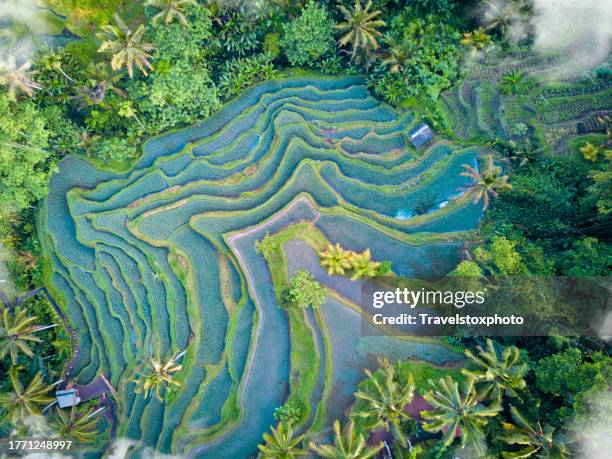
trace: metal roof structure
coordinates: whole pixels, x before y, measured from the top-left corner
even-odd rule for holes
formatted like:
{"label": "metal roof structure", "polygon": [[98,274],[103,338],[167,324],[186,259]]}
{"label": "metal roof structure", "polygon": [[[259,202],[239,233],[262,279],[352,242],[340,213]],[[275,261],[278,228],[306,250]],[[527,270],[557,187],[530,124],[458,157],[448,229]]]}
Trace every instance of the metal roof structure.
{"label": "metal roof structure", "polygon": [[109,393],[117,399],[119,398],[116,391],[105,376],[101,374],[93,381],[86,385],[74,385],[70,384],[67,389],[59,390],[56,393],[56,400],[45,409],[46,409],[52,406],[56,403],[61,408],[71,407],[80,403],[99,398],[105,399]]}
{"label": "metal roof structure", "polygon": [[78,395],[77,389],[72,389],[60,390],[56,392],[56,396],[57,402],[60,408],[72,407],[73,405],[77,405],[81,402],[81,398]]}
{"label": "metal roof structure", "polygon": [[430,127],[426,124],[422,123],[415,128],[409,135],[410,140],[415,148],[419,148],[423,146],[432,140],[434,136],[434,134]]}

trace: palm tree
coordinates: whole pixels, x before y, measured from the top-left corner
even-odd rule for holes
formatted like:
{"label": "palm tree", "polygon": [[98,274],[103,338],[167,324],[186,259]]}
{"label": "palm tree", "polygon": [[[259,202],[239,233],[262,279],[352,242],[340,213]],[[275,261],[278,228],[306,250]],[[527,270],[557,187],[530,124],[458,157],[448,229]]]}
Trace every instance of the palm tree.
{"label": "palm tree", "polygon": [[463,38],[459,42],[461,45],[469,47],[473,56],[477,51],[485,48],[493,44],[493,42],[490,35],[485,32],[484,28],[481,27],[471,32],[463,33]]}
{"label": "palm tree", "polygon": [[6,411],[6,415],[10,422],[16,425],[28,415],[41,415],[40,406],[46,405],[55,400],[51,397],[47,396],[54,386],[45,384],[41,373],[37,373],[25,390],[15,371],[9,373],[9,378],[13,387],[13,392],[4,393],[0,393],[0,406]]}
{"label": "palm tree", "polygon": [[501,3],[497,1],[485,0],[483,4],[487,5],[487,9],[484,13],[484,19],[488,30],[496,30],[503,41],[507,41],[512,35],[512,29],[518,25],[524,27],[533,11],[533,3],[526,0],[507,0]]}
{"label": "palm tree", "polygon": [[43,89],[41,85],[33,80],[32,76],[38,72],[30,70],[32,63],[26,60],[22,65],[18,66],[14,55],[10,54],[6,57],[6,61],[0,66],[0,86],[7,86],[9,95],[13,99],[16,97],[17,93],[21,91],[31,97],[33,96],[33,90],[38,90]]}
{"label": "palm tree", "polygon": [[194,0],[147,0],[144,6],[150,6],[160,10],[152,19],[153,26],[157,26],[162,20],[166,24],[170,24],[176,19],[186,28],[189,24],[184,12],[184,11],[187,6],[193,6],[195,7],[199,4]]}
{"label": "palm tree", "polygon": [[346,270],[351,269],[351,263],[350,259],[352,252],[345,250],[337,243],[334,245],[329,244],[325,250],[319,253],[321,266],[325,267],[328,274],[332,275],[336,274],[340,275],[344,275]]}
{"label": "palm tree", "polygon": [[490,196],[494,198],[498,197],[498,191],[507,190],[512,189],[512,185],[508,183],[508,175],[502,175],[502,170],[500,166],[495,166],[492,155],[488,155],[485,169],[480,173],[474,168],[466,164],[462,166],[467,170],[460,175],[472,178],[476,181],[470,188],[468,194],[474,197],[474,203],[477,203],[483,199],[483,210],[486,210],[489,204]]}
{"label": "palm tree", "polygon": [[258,445],[258,449],[262,452],[262,457],[266,459],[291,459],[300,456],[306,455],[307,452],[297,447],[303,439],[303,434],[293,439],[293,431],[292,427],[281,422],[276,429],[272,426],[271,433],[264,433],[263,438],[266,444]]}
{"label": "palm tree", "polygon": [[0,325],[0,359],[4,358],[7,353],[10,354],[12,363],[16,365],[19,352],[23,352],[27,357],[33,357],[34,353],[30,348],[28,342],[34,342],[39,343],[43,341],[34,335],[34,333],[53,327],[57,325],[41,326],[32,324],[38,317],[27,317],[25,310],[17,310],[13,315],[8,309],[4,309],[2,315],[2,322]]}
{"label": "palm tree", "polygon": [[355,393],[355,397],[366,402],[366,407],[359,411],[354,415],[369,420],[369,428],[383,427],[393,433],[395,439],[404,447],[408,444],[407,439],[401,428],[401,423],[410,419],[409,413],[405,411],[405,407],[411,403],[414,395],[415,387],[413,376],[409,374],[408,378],[402,378],[399,369],[391,365],[387,360],[380,360],[382,368],[382,378],[377,378],[368,369],[364,370],[369,378],[366,388]]}
{"label": "palm tree", "polygon": [[508,95],[512,94],[516,94],[522,91],[525,85],[525,74],[521,70],[515,69],[505,74],[502,78],[500,82],[500,89],[503,93]]}
{"label": "palm tree", "polygon": [[349,9],[340,4],[338,8],[346,20],[335,27],[344,33],[338,42],[340,46],[345,46],[350,43],[352,46],[352,57],[355,58],[359,50],[364,50],[366,53],[371,50],[376,50],[380,47],[376,38],[382,36],[381,32],[376,30],[386,25],[385,21],[375,18],[381,14],[381,10],[370,11],[372,5],[372,1],[368,0],[367,4],[363,7],[360,0],[355,0],[354,6]]}
{"label": "palm tree", "polygon": [[123,20],[115,13],[113,17],[115,24],[110,24],[102,27],[103,31],[99,36],[104,40],[97,52],[109,52],[112,54],[111,65],[115,71],[127,66],[129,77],[133,78],[133,69],[135,65],[146,75],[148,74],[146,69],[153,69],[149,60],[152,56],[148,52],[154,50],[154,45],[149,43],[143,43],[143,38],[145,31],[145,26],[141,24],[133,33]]}
{"label": "palm tree", "polygon": [[368,459],[376,455],[383,447],[383,441],[376,446],[372,447],[368,447],[363,435],[355,433],[355,425],[354,420],[350,421],[344,432],[341,431],[340,422],[335,420],[333,426],[335,436],[333,445],[324,445],[318,446],[313,442],[308,443],[310,448],[321,457],[329,459]]}
{"label": "palm tree", "polygon": [[482,383],[481,395],[483,399],[490,398],[500,404],[504,393],[514,397],[518,397],[518,391],[526,387],[526,383],[524,378],[529,369],[527,363],[521,363],[521,357],[519,349],[515,346],[505,347],[500,357],[491,339],[487,339],[487,351],[478,345],[478,356],[473,354],[470,350],[465,350],[465,355],[473,362],[477,365],[478,369],[474,370],[462,369],[462,373],[469,377],[474,378],[477,383]]}
{"label": "palm tree", "polygon": [[387,37],[386,41],[389,47],[388,54],[382,62],[383,65],[389,66],[390,72],[395,73],[403,71],[405,66],[409,61],[414,51],[415,46],[413,40],[406,36],[404,36],[402,40],[398,42],[392,37]]}
{"label": "palm tree", "polygon": [[502,456],[509,459],[522,458],[527,458],[536,455],[540,458],[559,459],[569,458],[571,456],[570,451],[564,442],[562,436],[554,436],[554,428],[548,425],[542,426],[539,421],[535,427],[530,424],[514,406],[511,407],[511,415],[517,425],[506,423],[502,424],[507,433],[500,438],[510,445],[520,445],[525,447],[519,451],[513,452],[503,452]]}
{"label": "palm tree", "polygon": [[82,410],[78,410],[75,403],[71,408],[69,416],[62,409],[57,408],[54,421],[50,424],[58,433],[60,437],[73,439],[80,442],[85,443],[93,441],[98,434],[97,427],[98,420],[94,417],[106,408],[105,407],[97,408],[92,407]]}
{"label": "palm tree", "polygon": [[145,399],[149,397],[153,391],[159,400],[163,401],[162,393],[163,389],[172,386],[182,387],[181,383],[173,379],[173,374],[181,370],[183,366],[175,362],[185,354],[185,350],[178,355],[174,355],[164,364],[160,358],[151,358],[148,364],[149,370],[147,374],[141,373],[137,379],[133,380],[137,385],[136,392],[144,392]]}
{"label": "palm tree", "polygon": [[437,384],[429,381],[434,388],[424,395],[424,399],[432,406],[434,410],[421,412],[422,417],[430,422],[423,423],[424,430],[431,432],[445,432],[443,442],[445,446],[449,446],[453,443],[458,432],[461,434],[461,448],[468,444],[474,447],[479,457],[483,455],[485,448],[485,436],[482,429],[488,422],[487,418],[495,416],[501,411],[501,407],[496,404],[486,407],[479,403],[479,397],[475,388],[475,381],[469,378],[460,392],[458,382],[456,382],[449,376],[440,379]]}
{"label": "palm tree", "polygon": [[89,63],[82,75],[87,79],[87,85],[77,89],[77,95],[73,98],[79,101],[82,108],[88,105],[94,105],[103,102],[106,95],[109,90],[119,96],[125,96],[126,92],[117,86],[123,76],[123,72],[113,70],[111,66],[103,61],[97,63]]}
{"label": "palm tree", "polygon": [[380,262],[371,261],[371,254],[370,249],[366,249],[363,253],[353,253],[350,258],[351,267],[353,271],[353,275],[350,279],[354,281],[364,277],[374,277],[378,274],[378,270],[380,266]]}
{"label": "palm tree", "polygon": [[291,19],[304,8],[305,4],[304,0],[272,0],[272,3],[281,8]]}
{"label": "palm tree", "polygon": [[485,3],[488,7],[484,14],[485,21],[487,25],[487,30],[497,30],[502,38],[505,39],[509,36],[510,29],[517,13],[515,10],[513,5],[509,2],[505,2],[501,5],[495,2],[487,0],[483,3]]}
{"label": "palm tree", "polygon": [[579,149],[582,153],[585,160],[590,160],[588,161],[596,162],[598,158],[599,152],[599,148],[593,144],[588,142],[584,145],[584,146]]}

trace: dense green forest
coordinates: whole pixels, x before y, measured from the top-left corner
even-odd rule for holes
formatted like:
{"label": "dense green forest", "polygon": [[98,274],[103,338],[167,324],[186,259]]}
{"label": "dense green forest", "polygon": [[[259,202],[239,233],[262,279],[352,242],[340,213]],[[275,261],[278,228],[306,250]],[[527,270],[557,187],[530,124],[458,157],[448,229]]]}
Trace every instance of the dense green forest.
{"label": "dense green forest", "polygon": [[[49,10],[38,8],[33,12],[49,25],[44,35],[9,14],[1,20],[0,88],[0,273],[8,278],[0,287],[8,296],[0,317],[0,399],[2,436],[16,429],[27,434],[26,414],[39,414],[75,345],[63,319],[42,292],[17,304],[17,297],[45,284],[45,263],[38,238],[39,203],[46,196],[48,181],[61,157],[77,155],[106,170],[127,171],[137,162],[145,139],[205,119],[254,84],[278,77],[316,71],[328,75],[346,74],[365,75],[370,92],[395,107],[410,108],[437,131],[462,145],[483,145],[501,167],[510,186],[502,186],[497,173],[482,164],[474,193],[491,197],[483,222],[455,273],[473,276],[609,276],[612,270],[612,124],[609,105],[591,107],[597,112],[593,127],[564,139],[559,150],[538,122],[519,117],[511,136],[482,130],[467,138],[458,137],[445,97],[470,77],[470,63],[481,56],[494,61],[532,52],[534,34],[529,25],[534,13],[532,1],[481,2],[477,0],[309,0],[236,1],[232,0],[48,0]],[[353,456],[334,450],[342,446],[339,438],[333,446],[309,445],[321,457],[371,457],[383,447],[375,444],[369,452],[364,444],[372,431],[383,428],[392,432],[393,457],[443,458],[455,456],[451,445],[465,445],[471,457],[566,457],[600,447],[593,416],[603,413],[596,422],[612,425],[612,347],[599,338],[553,336],[544,338],[446,338],[449,344],[467,355],[468,369],[429,383],[425,377],[412,382],[410,361],[393,365],[386,362],[362,383],[353,408],[354,420],[337,426],[336,436],[347,435],[362,451]],[[547,113],[564,110],[559,100],[567,95],[568,112],[596,89],[609,90],[612,73],[608,59],[569,83],[552,84],[526,71],[511,71],[489,81],[480,77],[479,95],[489,90],[506,103],[507,113],[532,102]],[[278,413],[279,424],[262,441],[263,457],[297,457],[298,449],[308,448],[308,439],[293,435],[291,417],[300,418],[299,409],[286,404]],[[54,412],[52,423],[61,434],[85,442],[95,440],[97,425],[86,421],[92,410],[88,405],[75,414],[85,421],[75,426]],[[434,408],[420,427],[402,411],[417,390]],[[526,26],[518,40],[511,31],[518,17]],[[174,370],[170,364],[157,388],[170,383]],[[295,287],[295,296],[303,295],[306,289]],[[413,446],[407,438],[425,439]]]}

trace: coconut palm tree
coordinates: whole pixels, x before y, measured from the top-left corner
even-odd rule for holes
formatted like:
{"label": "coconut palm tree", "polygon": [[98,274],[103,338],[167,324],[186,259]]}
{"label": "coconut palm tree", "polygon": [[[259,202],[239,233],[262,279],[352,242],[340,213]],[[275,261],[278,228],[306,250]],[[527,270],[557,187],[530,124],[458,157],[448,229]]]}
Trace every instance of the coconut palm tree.
{"label": "coconut palm tree", "polygon": [[483,199],[483,210],[486,210],[489,204],[490,196],[494,198],[498,197],[498,191],[507,190],[512,189],[512,185],[508,183],[508,175],[502,175],[502,170],[500,166],[495,166],[492,155],[487,156],[485,169],[481,173],[471,166],[464,164],[463,167],[467,170],[460,174],[471,178],[476,182],[470,188],[468,194],[474,198],[474,203],[477,203]]}
{"label": "coconut palm tree", "polygon": [[17,65],[15,56],[10,54],[6,57],[6,61],[0,65],[0,86],[7,86],[9,95],[12,99],[16,98],[18,92],[22,92],[31,97],[33,96],[33,91],[42,89],[41,85],[33,80],[32,78],[37,72],[30,69],[32,64],[28,60],[19,66]]}
{"label": "coconut palm tree", "polygon": [[409,38],[411,37],[404,36],[401,41],[397,41],[392,37],[386,37],[386,42],[389,48],[387,55],[383,60],[381,64],[388,66],[391,73],[395,73],[403,71],[413,54],[415,47],[414,41]]}
{"label": "coconut palm tree", "polygon": [[364,370],[369,378],[368,383],[363,389],[355,393],[355,397],[366,402],[366,406],[354,415],[369,420],[369,429],[383,427],[391,432],[402,447],[406,447],[408,443],[405,435],[401,428],[401,423],[410,419],[409,413],[405,411],[405,407],[411,403],[414,395],[415,387],[413,376],[409,374],[408,378],[402,378],[399,369],[391,365],[385,358],[380,361],[382,369],[382,378],[375,377],[368,369]]}
{"label": "coconut palm tree", "polygon": [[525,85],[525,73],[518,69],[514,69],[505,74],[501,79],[499,85],[500,89],[503,93],[508,95],[512,94],[516,94],[522,91]]}
{"label": "coconut palm tree", "polygon": [[469,350],[465,350],[465,355],[479,368],[475,370],[462,369],[462,373],[469,377],[474,378],[477,383],[482,384],[480,392],[483,399],[488,398],[501,404],[502,397],[507,394],[513,397],[519,397],[518,391],[526,388],[526,383],[524,378],[529,369],[527,364],[521,362],[521,357],[519,349],[515,346],[511,346],[505,347],[500,356],[495,347],[491,339],[487,339],[487,349],[478,346],[478,355],[476,355]]}
{"label": "coconut palm tree", "polygon": [[281,422],[276,428],[272,427],[271,434],[265,432],[263,436],[265,444],[258,446],[263,458],[268,459],[291,459],[299,456],[303,456],[307,454],[304,450],[297,447],[302,441],[304,437],[302,434],[294,439],[292,427]]}
{"label": "coconut palm tree", "polygon": [[351,280],[355,281],[363,277],[373,277],[377,275],[380,266],[380,262],[375,262],[371,260],[371,254],[370,249],[366,249],[363,253],[353,253],[350,257],[350,262],[353,273]]}
{"label": "coconut palm tree", "polygon": [[472,55],[475,55],[477,51],[484,49],[489,46],[493,44],[493,42],[490,35],[485,32],[484,28],[481,27],[471,32],[463,33],[463,38],[458,42],[462,45],[470,48]]}
{"label": "coconut palm tree", "polygon": [[443,442],[445,446],[449,446],[453,443],[458,432],[461,436],[461,447],[472,445],[480,458],[486,450],[485,437],[482,429],[488,422],[488,418],[495,416],[501,411],[501,407],[496,404],[486,407],[479,403],[479,396],[476,390],[474,379],[469,378],[465,383],[460,391],[458,383],[449,376],[442,378],[436,383],[430,382],[432,389],[424,395],[424,399],[434,408],[429,411],[422,411],[421,416],[429,422],[422,423],[425,431],[432,432],[444,432]]}
{"label": "coconut palm tree", "polygon": [[154,358],[150,358],[148,365],[149,370],[146,374],[142,372],[137,379],[133,380],[137,385],[136,392],[144,392],[145,399],[149,397],[153,391],[159,400],[163,401],[162,393],[164,389],[172,386],[181,387],[181,383],[173,379],[173,375],[182,369],[182,365],[175,363],[186,353],[184,351],[177,355],[173,355],[165,364],[160,357]]}
{"label": "coconut palm tree", "polygon": [[25,389],[15,372],[9,372],[9,378],[13,388],[13,392],[4,393],[0,393],[0,405],[6,412],[6,416],[12,424],[16,424],[29,415],[40,415],[41,411],[40,407],[48,404],[55,399],[46,395],[53,389],[54,385],[46,385],[44,381],[41,373],[37,373]]}
{"label": "coconut palm tree", "polygon": [[114,93],[119,96],[125,96],[126,92],[118,86],[119,82],[123,76],[123,72],[113,70],[111,66],[105,62],[99,62],[95,63],[91,62],[85,69],[83,76],[87,81],[87,85],[77,88],[76,95],[72,98],[79,102],[79,107],[82,109],[90,105],[96,105],[102,103],[109,91]]}
{"label": "coconut palm tree", "polygon": [[571,457],[570,450],[564,442],[562,436],[553,434],[555,429],[548,425],[542,426],[538,420],[537,426],[532,426],[514,406],[511,406],[511,413],[516,425],[505,423],[502,424],[507,433],[501,436],[502,440],[511,445],[519,445],[525,448],[515,452],[503,452],[502,457],[510,459],[526,458],[534,456],[541,458],[558,459],[562,459]]}
{"label": "coconut palm tree", "polygon": [[153,25],[156,26],[162,21],[166,24],[171,24],[174,20],[178,20],[185,28],[189,25],[189,23],[185,14],[185,8],[188,6],[198,6],[197,2],[194,0],[146,0],[145,5],[161,10],[153,16],[152,21]]}
{"label": "coconut palm tree", "polygon": [[503,2],[503,4],[487,0],[484,2],[488,7],[484,14],[484,19],[488,30],[497,30],[502,39],[506,39],[509,35],[512,24],[516,17],[517,13],[512,2]]}
{"label": "coconut palm tree", "polygon": [[367,5],[363,6],[360,0],[355,0],[353,8],[347,8],[342,5],[337,6],[346,20],[335,27],[343,33],[338,42],[340,46],[346,46],[351,43],[352,49],[351,54],[354,59],[360,49],[367,52],[371,50],[377,50],[379,46],[377,38],[383,36],[378,29],[387,25],[384,21],[376,18],[381,14],[381,10],[370,11],[372,5],[372,1],[368,0]]}
{"label": "coconut palm tree", "polygon": [[59,408],[56,409],[54,421],[50,424],[58,433],[60,437],[72,439],[82,443],[92,442],[98,434],[97,427],[98,420],[94,417],[105,409],[105,407],[97,408],[92,407],[82,410],[78,410],[75,403],[71,408],[69,415]]}
{"label": "coconut palm tree", "polygon": [[113,17],[114,23],[102,27],[102,33],[98,35],[103,41],[97,52],[110,52],[112,56],[111,65],[114,70],[118,70],[124,67],[128,69],[129,76],[133,79],[134,69],[135,65],[147,76],[147,68],[152,70],[152,66],[149,60],[152,56],[148,52],[154,50],[154,45],[150,43],[144,43],[143,41],[145,30],[145,26],[141,24],[135,31],[130,30],[126,23],[115,13]]}
{"label": "coconut palm tree", "polygon": [[383,441],[376,446],[372,447],[368,446],[362,434],[356,434],[354,420],[350,420],[344,432],[341,431],[340,422],[335,420],[333,426],[335,436],[333,445],[323,445],[319,446],[310,441],[309,446],[315,453],[321,457],[329,459],[368,459],[376,455],[383,447]]}
{"label": "coconut palm tree", "polygon": [[2,313],[2,322],[0,325],[0,359],[4,358],[7,353],[10,354],[12,363],[16,365],[18,356],[20,352],[24,353],[27,357],[33,357],[35,353],[30,349],[29,342],[39,343],[43,341],[34,335],[34,333],[57,326],[55,325],[46,326],[32,325],[38,317],[28,317],[25,310],[16,310],[12,315],[9,309],[4,309]]}
{"label": "coconut palm tree", "polygon": [[332,275],[336,274],[340,275],[344,275],[346,271],[351,268],[351,263],[350,259],[352,252],[346,250],[341,247],[338,242],[334,245],[329,244],[325,250],[319,253],[321,266],[326,268],[328,274]]}
{"label": "coconut palm tree", "polygon": [[496,30],[503,41],[508,41],[512,36],[513,28],[523,30],[527,24],[529,17],[533,12],[533,3],[526,0],[507,0],[503,2],[487,0],[483,3],[488,7],[484,13],[484,21],[488,30]]}
{"label": "coconut palm tree", "polygon": [[107,62],[99,62],[97,63],[89,63],[82,75],[86,79],[87,83],[86,87],[89,91],[94,104],[102,102],[109,91],[119,96],[125,96],[126,92],[117,85],[124,76],[124,71],[115,71]]}

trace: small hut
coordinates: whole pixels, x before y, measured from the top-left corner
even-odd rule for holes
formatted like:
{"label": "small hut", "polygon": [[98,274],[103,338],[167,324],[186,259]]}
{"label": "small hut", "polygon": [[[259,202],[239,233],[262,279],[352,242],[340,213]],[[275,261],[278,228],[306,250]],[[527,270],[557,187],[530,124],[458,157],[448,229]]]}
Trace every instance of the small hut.
{"label": "small hut", "polygon": [[419,125],[409,133],[409,137],[410,141],[415,148],[421,148],[432,140],[434,136],[434,134],[430,127],[426,123],[422,123]]}
{"label": "small hut", "polygon": [[81,398],[79,397],[77,389],[71,388],[72,389],[61,390],[57,390],[56,395],[57,404],[60,408],[64,408],[71,407],[77,405],[81,402]]}
{"label": "small hut", "polygon": [[56,391],[56,400],[51,403],[45,410],[56,404],[61,408],[66,408],[78,405],[83,402],[100,398],[106,399],[108,394],[118,398],[116,391],[104,375],[100,375],[93,381],[86,385],[81,385],[70,383],[65,389]]}

